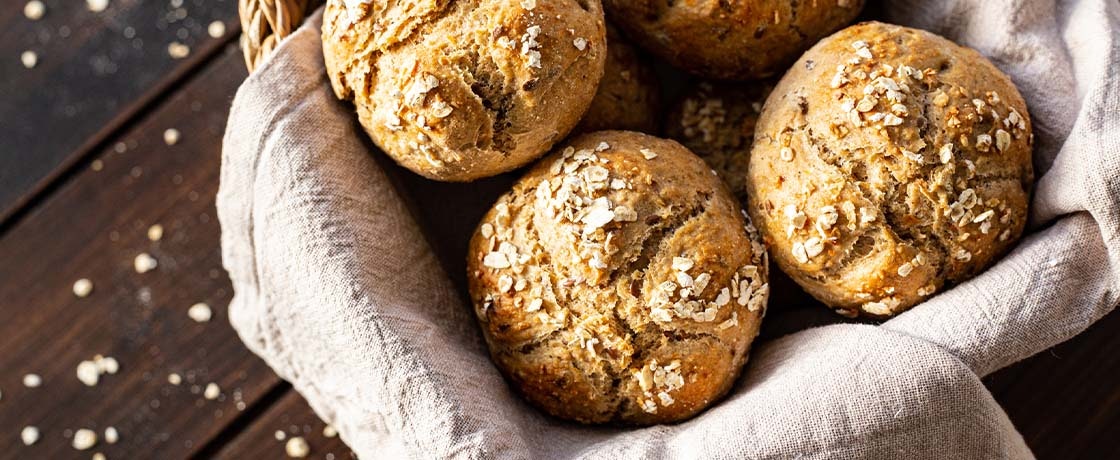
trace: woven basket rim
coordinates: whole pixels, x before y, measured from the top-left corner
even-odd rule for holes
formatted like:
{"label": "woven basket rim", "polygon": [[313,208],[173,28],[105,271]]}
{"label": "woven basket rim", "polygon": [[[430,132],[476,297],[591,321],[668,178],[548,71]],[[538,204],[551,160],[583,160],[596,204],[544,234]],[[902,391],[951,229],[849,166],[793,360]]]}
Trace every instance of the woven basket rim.
{"label": "woven basket rim", "polygon": [[247,69],[251,72],[269,55],[273,52],[278,44],[294,32],[304,21],[309,13],[325,0],[238,0],[239,17],[242,28],[240,42]]}

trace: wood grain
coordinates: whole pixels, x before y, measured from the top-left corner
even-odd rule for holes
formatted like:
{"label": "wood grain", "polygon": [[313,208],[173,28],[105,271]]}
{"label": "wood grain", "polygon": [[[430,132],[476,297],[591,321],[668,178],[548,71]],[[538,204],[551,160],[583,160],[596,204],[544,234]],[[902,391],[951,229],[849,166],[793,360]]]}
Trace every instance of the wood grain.
{"label": "wood grain", "polygon": [[[213,456],[218,459],[250,459],[285,458],[285,443],[293,436],[303,437],[310,447],[310,455],[306,458],[328,460],[349,460],[353,458],[351,451],[338,436],[329,437],[325,436],[323,430],[326,425],[312,412],[304,398],[294,391],[290,391],[251,424],[237,437]],[[277,440],[276,431],[282,431],[286,440]]]}
{"label": "wood grain", "polygon": [[[235,0],[184,1],[179,9],[165,1],[111,0],[105,12],[90,12],[83,0],[46,0],[47,14],[36,22],[23,17],[24,0],[12,0],[0,12],[0,110],[0,222],[5,220],[78,160],[106,142],[116,131],[187,77],[224,45],[234,40],[239,31]],[[173,60],[166,48],[174,40],[191,46],[189,57]],[[224,21],[227,31],[222,38],[212,38],[207,33],[207,26],[214,20]],[[38,64],[30,70],[23,67],[19,57],[26,49],[38,53]]]}
{"label": "wood grain", "polygon": [[[97,154],[97,166],[90,163],[0,238],[0,308],[6,321],[0,322],[0,389],[4,390],[0,407],[0,452],[24,458],[89,458],[71,448],[67,435],[79,428],[117,427],[122,440],[114,445],[99,444],[96,449],[113,458],[183,458],[202,447],[279,382],[278,378],[244,347],[228,323],[225,308],[232,294],[220,257],[219,232],[213,201],[218,182],[220,142],[232,93],[246,74],[237,49],[230,45],[218,60],[139,124]],[[117,375],[103,375],[98,386],[86,387],[76,378],[76,365],[98,354],[115,357],[122,367]],[[215,312],[212,321],[200,324],[187,317],[187,308],[197,302],[207,302]],[[157,269],[140,275],[133,269],[133,258],[144,251],[159,260]],[[23,425],[38,426],[43,439],[29,448],[21,445],[18,434]],[[95,288],[88,298],[75,298],[71,283],[80,278],[92,279]],[[19,381],[26,372],[40,374],[45,384],[38,388],[24,388]],[[179,143],[170,147],[163,142],[163,130],[174,127],[183,132]],[[223,389],[217,401],[203,398],[204,388],[213,381]],[[159,241],[150,241],[146,233],[152,224],[162,224],[165,233]],[[178,373],[184,382],[176,386],[167,382],[170,373]]]}

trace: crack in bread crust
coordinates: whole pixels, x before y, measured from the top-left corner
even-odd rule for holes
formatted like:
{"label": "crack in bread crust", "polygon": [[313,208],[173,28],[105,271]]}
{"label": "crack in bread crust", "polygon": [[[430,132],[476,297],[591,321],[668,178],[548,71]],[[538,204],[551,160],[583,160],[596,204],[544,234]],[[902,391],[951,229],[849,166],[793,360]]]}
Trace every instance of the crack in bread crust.
{"label": "crack in bread crust", "polygon": [[[364,3],[329,0],[324,17],[323,33],[324,59],[336,97],[353,102],[364,130],[384,152],[405,167],[428,178],[449,181],[467,181],[512,170],[545,153],[555,141],[574,128],[591,101],[603,72],[606,53],[605,27],[599,0],[563,0],[534,4],[493,0],[446,0],[429,4],[412,0]],[[582,47],[572,46],[573,36],[584,40]],[[471,87],[480,82],[489,88]]]}
{"label": "crack in bread crust", "polygon": [[923,300],[948,283],[958,282],[983,269],[1009,248],[1022,231],[1031,177],[1030,153],[1032,138],[1026,105],[1009,79],[980,55],[927,32],[871,22],[850,27],[818,43],[784,76],[761,114],[747,174],[750,211],[770,243],[783,270],[819,300],[835,308],[880,317],[893,315]]}
{"label": "crack in bread crust", "polygon": [[751,265],[765,259],[759,242],[746,229],[735,200],[703,162],[678,144],[637,133],[610,131],[583,135],[534,167],[486,214],[470,244],[468,281],[476,310],[489,313],[482,326],[496,363],[525,397],[551,414],[587,423],[648,424],[685,419],[718,398],[730,387],[758,330],[767,290],[765,269]]}

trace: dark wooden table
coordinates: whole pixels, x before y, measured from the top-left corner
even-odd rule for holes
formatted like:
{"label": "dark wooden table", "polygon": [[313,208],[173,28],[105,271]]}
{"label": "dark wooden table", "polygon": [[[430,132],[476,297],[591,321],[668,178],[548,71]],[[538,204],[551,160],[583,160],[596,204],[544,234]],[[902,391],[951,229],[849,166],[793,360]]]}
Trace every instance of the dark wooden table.
{"label": "dark wooden table", "polygon": [[[107,10],[92,13],[81,0],[46,0],[47,14],[35,22],[23,16],[23,0],[11,0],[0,14],[0,254],[0,458],[89,458],[94,451],[113,458],[283,458],[285,449],[276,432],[307,439],[314,458],[347,458],[351,453],[337,437],[324,437],[322,423],[297,393],[243,346],[226,320],[225,307],[233,293],[221,264],[214,198],[218,183],[220,145],[230,101],[247,72],[237,50],[236,0],[110,1]],[[985,381],[1040,458],[1117,458],[1120,454],[1120,316],[1113,314],[1076,339],[988,377]],[[102,375],[97,386],[84,386],[75,375],[79,361],[110,355],[120,363],[120,372]],[[115,445],[102,440],[88,451],[71,448],[72,433],[84,427],[101,433],[112,425],[121,435]],[[198,301],[211,305],[214,315],[210,322],[193,322],[186,310]],[[158,261],[157,269],[141,274],[133,270],[134,257],[147,252]],[[93,292],[86,298],[75,297],[71,285],[81,277],[93,281]],[[19,432],[27,425],[39,427],[41,440],[24,447]],[[172,59],[167,49],[173,41],[190,46],[188,56]],[[42,376],[42,386],[28,389],[21,381],[29,372]],[[21,52],[35,51],[39,62],[30,70],[21,63]],[[206,30],[214,20],[225,24],[225,34],[213,37]],[[164,138],[166,129],[179,130],[179,142],[168,146]],[[216,399],[204,397],[210,382],[222,389]],[[158,223],[165,231],[153,242],[147,230]],[[179,385],[168,383],[171,373],[182,377]],[[453,255],[457,248],[436,248]],[[402,184],[421,180],[405,177]]]}

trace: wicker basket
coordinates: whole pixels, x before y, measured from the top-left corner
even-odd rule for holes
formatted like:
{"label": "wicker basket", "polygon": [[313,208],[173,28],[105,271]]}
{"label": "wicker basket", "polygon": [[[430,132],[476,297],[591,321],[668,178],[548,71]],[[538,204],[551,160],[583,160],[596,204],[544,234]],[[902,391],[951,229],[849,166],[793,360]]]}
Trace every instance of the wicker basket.
{"label": "wicker basket", "polygon": [[304,20],[306,16],[325,0],[239,0],[239,14],[243,33],[240,40],[246,65],[250,72],[267,56],[271,53],[280,42],[294,31]]}

